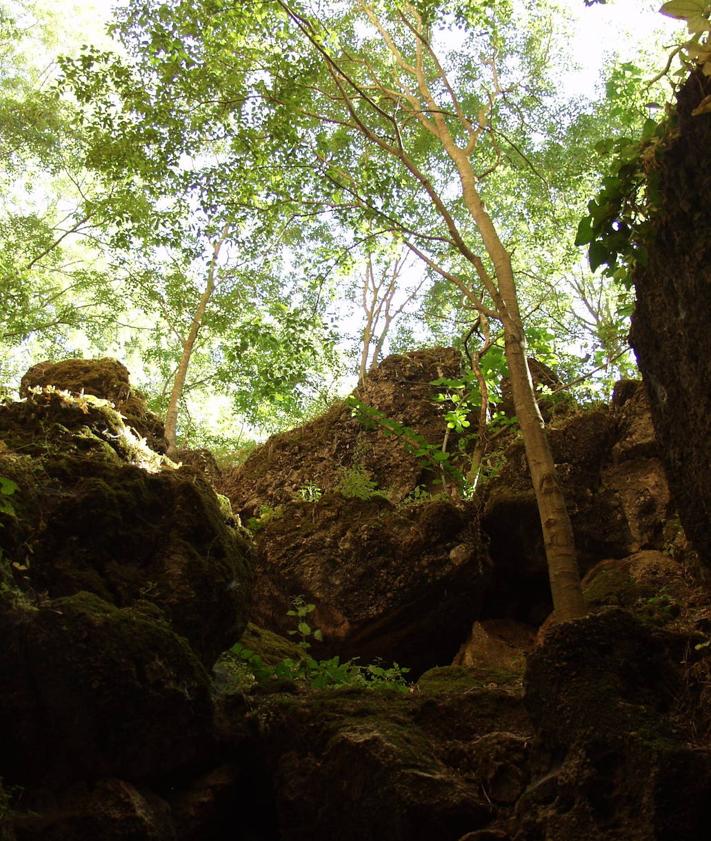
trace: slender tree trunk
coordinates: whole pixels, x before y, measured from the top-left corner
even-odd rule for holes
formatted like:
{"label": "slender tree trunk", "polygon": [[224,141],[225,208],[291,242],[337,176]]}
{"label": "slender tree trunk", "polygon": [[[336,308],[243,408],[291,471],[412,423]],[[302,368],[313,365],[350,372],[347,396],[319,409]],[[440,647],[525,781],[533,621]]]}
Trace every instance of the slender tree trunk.
{"label": "slender tree trunk", "polygon": [[504,328],[505,352],[510,374],[514,407],[519,422],[541,522],[555,614],[559,622],[584,616],[587,611],[581,587],[573,532],[564,497],[558,481],[553,458],[528,366],[526,344],[510,255],[502,243],[492,221],[481,202],[470,163],[454,153],[453,157],[457,163],[462,183],[464,200],[481,234],[487,251],[494,265],[500,299],[498,304]]}
{"label": "slender tree trunk", "polygon": [[188,334],[183,342],[181,357],[175,376],[166,412],[165,427],[165,437],[168,445],[167,453],[172,459],[175,455],[177,448],[177,424],[180,400],[184,389],[190,361],[206,310],[215,288],[215,278],[217,263],[222,246],[227,236],[228,228],[224,228],[220,239],[213,244],[213,251],[209,265],[205,289],[200,297],[197,308],[193,316]]}

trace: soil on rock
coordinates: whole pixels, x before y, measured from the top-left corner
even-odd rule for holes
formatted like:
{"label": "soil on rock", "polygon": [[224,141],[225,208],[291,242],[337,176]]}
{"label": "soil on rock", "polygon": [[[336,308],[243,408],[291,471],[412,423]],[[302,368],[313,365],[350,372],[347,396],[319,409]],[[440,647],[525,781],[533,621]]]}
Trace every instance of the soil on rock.
{"label": "soil on rock", "polygon": [[637,300],[630,336],[651,400],[653,418],[674,497],[684,528],[707,565],[711,565],[711,422],[711,334],[707,317],[711,309],[711,216],[707,210],[711,186],[711,119],[708,114],[697,116],[690,114],[711,91],[711,78],[694,72],[679,93],[675,130],[654,167],[659,199],[649,221],[648,265],[637,268],[633,277]]}

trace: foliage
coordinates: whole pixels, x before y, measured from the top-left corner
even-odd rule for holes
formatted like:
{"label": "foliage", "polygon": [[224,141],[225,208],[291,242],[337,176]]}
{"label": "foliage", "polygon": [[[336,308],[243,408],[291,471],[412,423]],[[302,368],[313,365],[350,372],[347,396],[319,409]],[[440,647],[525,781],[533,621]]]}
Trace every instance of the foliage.
{"label": "foliage", "polygon": [[388,666],[377,663],[360,666],[353,660],[342,662],[338,656],[318,661],[308,654],[312,641],[322,641],[321,630],[312,628],[307,619],[315,611],[315,605],[306,603],[302,597],[296,597],[287,615],[293,617],[296,624],[295,628],[289,631],[290,635],[298,637],[298,644],[303,656],[296,658],[286,658],[273,666],[267,665],[259,654],[239,643],[232,647],[231,653],[244,663],[259,683],[274,679],[302,682],[315,689],[320,689],[343,686],[377,689],[389,688],[406,691],[408,687],[405,678],[409,670],[396,664]]}
{"label": "foliage", "polygon": [[246,527],[251,531],[255,533],[263,528],[270,522],[283,517],[283,506],[278,506],[274,507],[268,504],[260,505],[258,516],[249,517],[246,523]]}
{"label": "foliage", "polygon": [[347,405],[351,407],[353,417],[366,428],[380,428],[387,435],[396,437],[409,453],[413,455],[429,468],[438,472],[442,471],[460,487],[464,486],[465,478],[460,469],[454,464],[450,454],[439,446],[430,443],[417,431],[388,416],[379,410],[363,402],[351,394],[346,400]]}
{"label": "foliage", "polygon": [[[711,2],[707,0],[670,0],[662,5],[660,12],[670,17],[685,21],[691,37],[682,45],[681,50],[682,56],[687,67],[699,66],[702,73],[711,77]],[[706,97],[692,114],[696,115],[711,113],[711,97]]]}
{"label": "foliage", "polygon": [[323,496],[323,491],[319,486],[314,483],[308,483],[297,490],[297,497],[303,501],[311,503],[317,502]]}
{"label": "foliage", "polygon": [[[4,514],[10,516],[14,516],[15,510],[12,498],[18,489],[17,484],[12,480],[4,476],[0,475],[0,514]],[[2,527],[2,523],[0,523],[0,528]]]}
{"label": "foliage", "polygon": [[597,147],[597,151],[604,154],[615,153],[610,175],[604,178],[600,192],[588,205],[589,214],[580,221],[575,241],[578,246],[588,245],[588,254],[591,271],[595,271],[603,265],[605,274],[629,288],[631,284],[630,273],[636,265],[646,266],[647,250],[645,243],[648,216],[659,200],[656,164],[670,133],[670,126],[665,122],[658,123],[651,119],[646,120],[640,140],[628,137],[602,141]]}
{"label": "foliage", "polygon": [[386,493],[378,489],[377,482],[371,478],[366,468],[359,464],[355,464],[349,468],[344,468],[341,472],[335,490],[344,497],[348,499],[357,499],[365,501],[375,498],[388,498]]}

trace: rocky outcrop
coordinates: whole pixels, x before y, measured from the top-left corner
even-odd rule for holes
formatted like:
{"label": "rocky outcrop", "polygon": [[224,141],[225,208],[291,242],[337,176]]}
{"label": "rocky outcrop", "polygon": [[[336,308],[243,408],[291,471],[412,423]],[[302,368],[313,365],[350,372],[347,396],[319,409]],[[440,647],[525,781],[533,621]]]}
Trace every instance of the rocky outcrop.
{"label": "rocky outcrop", "polygon": [[32,366],[22,378],[20,386],[20,397],[27,398],[32,388],[52,386],[75,395],[88,394],[110,401],[126,422],[140,437],[145,438],[149,448],[163,454],[166,450],[163,424],[159,417],[148,410],[143,395],[131,386],[128,371],[120,362],[111,358],[98,359],[69,359],[58,362],[45,361]]}
{"label": "rocky outcrop", "polygon": [[139,601],[149,602],[184,636],[208,665],[239,636],[245,626],[252,567],[251,547],[238,530],[228,524],[212,489],[195,471],[162,468],[160,458],[128,433],[119,414],[102,402],[46,390],[21,402],[0,407],[0,433],[5,449],[0,455],[0,472],[16,482],[18,489],[13,498],[16,512],[0,532],[0,545],[12,563],[16,584],[25,591],[54,598],[86,590],[119,607],[131,607]]}
{"label": "rocky outcrop", "polygon": [[12,787],[23,786],[22,807],[13,832],[17,838],[78,838],[83,832],[99,838],[174,838],[168,807],[152,791],[153,784],[202,765],[214,746],[209,668],[219,653],[238,639],[246,624],[253,561],[251,545],[230,521],[215,494],[198,472],[178,469],[136,437],[106,398],[51,386],[29,391],[24,401],[0,406],[0,473],[6,493],[0,519],[0,677],[4,700],[0,708],[0,776]]}
{"label": "rocky outcrop", "polygon": [[537,736],[537,778],[516,804],[516,822],[522,837],[545,837],[555,841],[576,838],[694,841],[705,837],[711,816],[707,793],[711,784],[711,752],[688,744],[694,740],[694,725],[682,700],[687,698],[688,687],[673,655],[680,641],[653,631],[624,611],[613,610],[555,628],[530,656],[526,676],[526,702]]}
{"label": "rocky outcrop", "polygon": [[[369,479],[396,503],[421,484],[430,484],[435,477],[396,437],[390,436],[376,425],[365,426],[353,417],[353,410],[345,401],[339,401],[324,414],[301,427],[274,436],[252,453],[241,467],[226,471],[217,488],[230,498],[234,510],[245,519],[258,514],[261,507],[267,505],[272,507],[292,501],[306,488],[317,488],[321,492],[335,490],[348,472],[354,469],[364,471]],[[461,355],[452,348],[434,348],[389,357],[369,373],[367,380],[353,392],[357,399],[413,430],[431,444],[441,444],[444,433],[444,405],[434,402],[439,389],[430,383],[441,377],[455,378],[461,376]]]}
{"label": "rocky outcrop", "polygon": [[[670,495],[660,452],[655,438],[643,384],[636,382],[619,384],[611,406],[582,411],[561,418],[549,428],[549,439],[573,525],[580,566],[584,573],[601,558],[622,558],[641,550],[662,548],[665,542],[664,525],[672,515]],[[482,527],[490,539],[490,551],[501,596],[493,594],[492,615],[502,615],[504,601],[510,617],[533,624],[540,624],[550,610],[545,556],[536,503],[528,472],[522,443],[516,442],[508,449],[502,472],[485,488]]]}
{"label": "rocky outcrop", "polygon": [[414,693],[349,689],[312,693],[294,691],[266,696],[262,694],[224,696],[219,705],[219,729],[225,742],[242,751],[249,744],[255,745],[273,781],[273,813],[276,823],[267,837],[291,841],[322,839],[412,841],[456,841],[465,833],[487,826],[500,811],[505,813],[527,783],[527,737],[531,734],[520,693],[482,688],[476,682],[448,681],[443,674],[438,682],[431,681]]}
{"label": "rocky outcrop", "polygon": [[647,266],[638,266],[633,276],[637,301],[630,336],[650,397],[655,428],[660,442],[669,480],[684,528],[706,564],[711,564],[711,451],[707,445],[711,437],[711,334],[708,328],[708,316],[711,311],[711,218],[708,212],[708,198],[711,193],[711,117],[708,113],[693,117],[692,112],[704,97],[711,94],[711,78],[694,72],[679,93],[676,119],[652,172],[659,197],[649,219],[645,242],[648,252]]}
{"label": "rocky outcrop", "polygon": [[397,507],[381,496],[359,501],[331,492],[315,502],[296,501],[285,506],[256,533],[258,560],[251,618],[256,624],[283,633],[294,629],[293,619],[286,614],[297,595],[316,606],[312,622],[323,632],[324,641],[313,648],[319,656],[359,657],[369,660],[379,657],[398,662],[418,671],[450,661],[470,625],[472,616],[480,612],[490,576],[488,558],[472,514],[444,499]]}
{"label": "rocky outcrop", "polygon": [[[554,450],[572,498],[583,557],[590,566],[583,585],[592,616],[540,632],[534,646],[535,606],[544,614],[548,579],[537,548],[537,518],[527,533],[531,493],[515,443],[500,477],[490,483],[483,516],[492,544],[480,529],[477,504],[424,493],[397,503],[352,470],[351,483],[276,502],[252,521],[260,556],[253,616],[268,628],[249,623],[238,645],[221,655],[209,676],[216,653],[234,644],[245,625],[252,564],[250,544],[206,481],[200,464],[178,470],[128,431],[120,416],[100,398],[46,388],[0,410],[0,476],[14,489],[0,513],[0,687],[0,837],[4,841],[149,839],[153,841],[333,841],[433,841],[577,841],[689,841],[706,836],[711,780],[711,602],[676,522],[667,521],[668,493],[639,477],[661,476],[656,444],[638,383],[618,387],[613,410],[597,409],[555,421]],[[393,657],[422,675],[410,686],[396,670],[343,666],[334,656]],[[286,617],[293,596],[315,603],[307,631],[288,636],[300,617]],[[326,638],[320,649],[311,631],[319,625]],[[279,487],[277,471],[264,487]]]}

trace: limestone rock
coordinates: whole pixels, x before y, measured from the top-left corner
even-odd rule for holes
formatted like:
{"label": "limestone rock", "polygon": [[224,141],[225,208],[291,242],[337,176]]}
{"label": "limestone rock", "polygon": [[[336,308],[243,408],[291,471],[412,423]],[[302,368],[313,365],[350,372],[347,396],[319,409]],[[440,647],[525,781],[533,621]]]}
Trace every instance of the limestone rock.
{"label": "limestone rock", "polygon": [[0,776],[14,783],[52,782],[115,776],[136,781],[178,770],[195,761],[209,748],[211,709],[207,674],[184,639],[174,634],[169,625],[136,609],[118,608],[85,591],[65,598],[46,600],[36,607],[18,598],[13,601],[5,589],[0,608],[0,632],[4,643],[0,651],[0,683],[3,687],[0,724],[3,734],[3,749],[0,753]]}
{"label": "limestone rock", "polygon": [[[437,478],[394,437],[375,426],[368,429],[355,419],[349,406],[341,400],[320,417],[300,427],[274,436],[254,451],[240,467],[226,472],[217,489],[229,497],[235,510],[244,520],[258,514],[261,506],[275,507],[295,500],[303,488],[314,487],[323,492],[336,489],[346,472],[354,468],[365,470],[370,479],[394,501],[399,501],[421,484],[426,484]],[[433,401],[438,391],[430,382],[441,377],[461,376],[461,356],[453,348],[432,348],[401,355],[393,355],[369,372],[365,382],[355,390],[355,397],[391,418],[413,429],[430,443],[441,444],[445,430],[443,405]]]}
{"label": "limestone rock", "polygon": [[313,647],[315,656],[362,657],[365,661],[380,657],[420,671],[434,664],[450,661],[481,605],[490,575],[487,555],[470,513],[443,499],[399,508],[382,499],[358,500],[335,494],[327,494],[316,502],[293,502],[257,532],[258,562],[251,617],[256,624],[283,634],[294,629],[294,620],[286,614],[294,597],[300,596],[317,607],[308,621],[323,632],[324,642]]}
{"label": "limestone rock", "polygon": [[699,71],[691,74],[686,84],[679,90],[676,119],[669,121],[674,130],[654,163],[655,189],[659,197],[651,213],[645,242],[649,259],[633,273],[637,301],[630,336],[649,395],[653,419],[674,498],[683,526],[705,564],[711,565],[711,431],[711,342],[707,319],[711,308],[711,223],[708,211],[708,198],[711,193],[711,121],[707,115],[693,116],[692,112],[711,91],[711,79]]}
{"label": "limestone rock", "polygon": [[168,804],[152,792],[138,790],[130,783],[117,779],[105,779],[93,784],[76,786],[49,803],[40,801],[35,805],[29,797],[27,813],[17,815],[13,820],[17,841],[86,841],[91,838],[106,841],[131,841],[136,838],[145,841],[176,841],[176,835]]}
{"label": "limestone rock", "polygon": [[475,622],[468,639],[462,644],[452,664],[465,666],[474,669],[483,674],[490,674],[493,681],[503,674],[510,679],[514,675],[522,676],[525,668],[525,655],[533,646],[536,634],[532,628],[510,620],[483,620]]}
{"label": "limestone rock", "polygon": [[194,472],[163,467],[160,457],[127,436],[121,417],[107,406],[46,392],[21,402],[0,406],[0,436],[6,443],[0,458],[0,472],[17,483],[16,514],[0,530],[0,547],[13,564],[14,577],[20,589],[61,597],[87,590],[120,607],[149,602],[166,615],[177,632],[186,636],[208,665],[239,636],[245,626],[252,572],[252,548],[239,531],[226,522],[214,491]]}
{"label": "limestone rock", "polygon": [[701,839],[708,829],[709,803],[705,795],[711,783],[711,753],[690,748],[691,724],[684,730],[674,706],[683,694],[682,676],[672,662],[669,647],[674,641],[655,633],[623,610],[612,610],[554,627],[541,645],[529,656],[524,698],[540,743],[538,775],[516,804],[516,823],[524,837],[539,836],[562,841],[569,838],[634,839],[653,841],[661,839]]}
{"label": "limestone rock", "polygon": [[[648,405],[641,383],[625,383],[612,407],[584,411],[558,420],[549,430],[550,442],[574,531],[579,563],[583,574],[602,558],[622,558],[643,550],[660,550],[665,543],[664,524],[673,514],[667,479],[652,432]],[[501,592],[500,603],[496,595],[491,610],[534,624],[540,624],[550,609],[545,556],[535,497],[530,481],[522,443],[518,442],[509,448],[503,470],[486,488],[482,527],[491,539],[490,550]]]}
{"label": "limestone rock", "polygon": [[82,393],[89,394],[111,401],[119,413],[125,418],[126,424],[135,430],[138,435],[144,438],[152,449],[163,454],[166,450],[163,423],[158,417],[147,409],[144,397],[130,385],[128,370],[117,360],[110,358],[98,359],[69,359],[58,362],[47,361],[36,364],[26,372],[21,381],[20,396],[26,398],[33,387],[53,386],[76,395]]}

